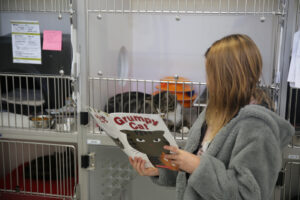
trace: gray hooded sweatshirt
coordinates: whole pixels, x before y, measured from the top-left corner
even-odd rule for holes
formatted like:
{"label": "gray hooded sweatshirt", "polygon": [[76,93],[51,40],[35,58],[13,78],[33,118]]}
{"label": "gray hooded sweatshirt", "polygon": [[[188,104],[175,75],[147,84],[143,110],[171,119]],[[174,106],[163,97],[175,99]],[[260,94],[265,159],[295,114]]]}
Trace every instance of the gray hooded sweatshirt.
{"label": "gray hooded sweatshirt", "polygon": [[[275,113],[259,105],[247,105],[239,111],[238,115],[222,128],[215,137],[206,151],[201,155],[200,164],[190,176],[188,180],[185,172],[176,172],[164,169],[159,169],[159,177],[151,177],[154,182],[160,185],[167,186],[176,186],[176,196],[177,200],[267,200],[271,198],[282,162],[281,151],[289,142],[294,132],[294,128],[284,119],[280,117]],[[200,114],[190,131],[185,150],[192,153],[198,149],[201,133],[201,128],[205,118],[205,111]]]}

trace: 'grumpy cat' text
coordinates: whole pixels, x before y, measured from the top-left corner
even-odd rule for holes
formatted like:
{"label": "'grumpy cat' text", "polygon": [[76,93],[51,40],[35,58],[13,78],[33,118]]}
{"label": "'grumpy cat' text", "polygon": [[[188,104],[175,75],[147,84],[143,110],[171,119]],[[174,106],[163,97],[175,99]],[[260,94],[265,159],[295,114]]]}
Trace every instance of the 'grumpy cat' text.
{"label": "'grumpy cat' text", "polygon": [[[146,118],[138,116],[126,116],[122,117],[115,117],[114,120],[116,124],[120,125],[124,125],[125,123],[129,123],[128,124],[131,128],[135,130],[138,129],[145,129],[149,130],[148,125],[151,124],[154,126],[157,126],[158,122],[159,121],[153,120],[155,119]],[[134,123],[137,122],[145,122],[141,124]]]}

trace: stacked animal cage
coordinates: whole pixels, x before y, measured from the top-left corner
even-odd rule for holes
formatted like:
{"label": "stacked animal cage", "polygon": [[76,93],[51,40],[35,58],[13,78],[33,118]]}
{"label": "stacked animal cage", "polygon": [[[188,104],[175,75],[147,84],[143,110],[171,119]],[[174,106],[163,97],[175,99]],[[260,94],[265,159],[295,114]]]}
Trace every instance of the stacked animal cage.
{"label": "stacked animal cage", "polygon": [[[109,113],[116,112],[147,113],[160,114],[163,118],[168,126],[169,130],[174,133],[177,133],[176,137],[182,139],[187,137],[187,129],[189,129],[195,118],[205,106],[206,100],[206,94],[205,83],[192,82],[153,80],[123,79],[99,77],[89,77],[90,86],[90,106],[103,110]],[[193,109],[195,103],[196,94],[203,94],[201,98],[195,107],[197,109]],[[106,99],[97,96],[105,94],[106,97],[111,97]],[[96,134],[101,132],[96,132],[94,127],[91,131]]]}
{"label": "stacked animal cage", "polygon": [[[262,23],[266,20],[273,20],[276,25],[271,26],[272,46],[264,56],[274,57],[272,61],[264,59],[267,70],[263,71],[263,80],[260,86],[269,93],[274,103],[275,110],[279,113],[279,83],[282,47],[283,27],[280,20],[287,13],[286,1],[272,1],[222,0],[218,1],[204,0],[187,1],[179,0],[168,1],[164,0],[120,0],[108,1],[102,0],[96,1],[90,0],[86,2],[87,12],[87,54],[91,56],[87,60],[89,67],[88,89],[88,101],[89,106],[109,112],[125,112],[160,113],[168,124],[172,115],[173,127],[169,126],[170,131],[174,133],[174,137],[178,139],[186,139],[188,130],[201,111],[206,105],[207,92],[205,88],[205,75],[203,63],[204,58],[198,59],[199,63],[193,63],[191,69],[197,71],[188,73],[186,69],[181,69],[175,64],[174,68],[179,75],[163,73],[156,68],[153,63],[172,71],[172,67],[159,65],[161,63],[153,61],[155,57],[151,55],[143,61],[145,57],[138,55],[145,50],[138,46],[134,50],[134,45],[144,39],[139,36],[141,29],[145,28],[141,23],[145,17],[169,20],[174,17],[178,23],[186,17],[212,17],[215,21],[220,16],[232,16],[244,18],[244,16],[256,16],[255,20]],[[105,29],[124,32],[126,41],[104,33]],[[160,100],[155,103],[155,95],[162,95],[165,91],[167,96],[165,104],[160,96],[156,98]],[[180,79],[182,74],[193,77],[199,81],[190,81],[186,79]],[[98,134],[96,126],[94,122],[89,133]],[[97,44],[97,40],[101,42],[103,46],[114,49],[112,53]],[[172,29],[177,24],[170,23],[165,26],[168,33],[168,25],[172,31],[177,31]],[[154,52],[154,48],[150,47],[149,51],[157,57],[160,51]],[[136,75],[151,78],[139,79],[131,77]],[[149,28],[144,31],[152,31],[149,35],[155,35],[154,30]],[[146,61],[150,62],[143,67],[138,65]],[[198,48],[200,54],[207,49]],[[137,35],[137,39],[131,38],[130,34]],[[201,41],[201,38],[195,37],[195,42]],[[111,44],[107,44],[101,38],[105,38]],[[168,102],[174,96],[177,101]],[[175,75],[166,80],[162,77]],[[159,56],[160,62],[167,62]],[[131,19],[137,28],[130,24]],[[189,19],[188,23],[196,23]],[[109,27],[108,23],[112,26],[116,24],[113,28]],[[150,103],[149,109],[147,103],[148,99]],[[178,42],[178,40],[171,40],[171,42]],[[189,54],[191,50],[185,49]],[[101,30],[94,24],[98,24]],[[152,68],[153,72],[147,68]],[[200,76],[195,76],[198,72]]]}
{"label": "stacked animal cage", "polygon": [[[0,61],[0,158],[1,165],[0,169],[1,173],[0,178],[0,199],[14,198],[31,199],[76,199],[76,189],[78,183],[77,134],[77,102],[74,93],[74,86],[77,80],[72,75],[75,47],[72,46],[74,42],[72,22],[74,11],[72,1],[66,0],[0,0],[0,9],[1,26],[0,31],[0,51],[3,56]],[[41,64],[32,64],[27,62],[17,63],[13,61],[12,49],[14,46],[11,33],[11,20],[27,23],[34,21],[39,25],[40,30],[38,34],[43,45],[44,30],[57,29],[62,30],[62,51],[53,51],[41,50]]]}
{"label": "stacked animal cage", "polygon": [[53,131],[57,132],[70,133],[77,130],[76,111],[76,105],[72,98],[72,85],[75,81],[70,77],[66,76],[40,75],[8,74],[0,74],[1,85],[0,92],[0,99],[1,103],[0,107],[1,117],[0,127],[5,128],[10,128],[27,129],[43,131]]}
{"label": "stacked animal cage", "polygon": [[1,199],[54,199],[76,199],[76,184],[78,183],[76,152],[76,147],[73,145],[67,145],[44,143],[18,141],[6,140],[0,140],[0,154],[1,168],[0,195]]}
{"label": "stacked animal cage", "polygon": [[[73,45],[74,41],[72,20],[74,12],[72,1],[66,0],[25,0],[18,0],[14,1],[0,0],[1,27],[0,32],[0,51],[3,56],[0,63],[0,99],[1,103],[0,108],[1,114],[0,127],[9,131],[12,127],[22,131],[27,129],[41,131],[70,133],[77,130],[76,101],[73,87],[76,81],[71,75],[73,70],[73,60],[75,56],[76,49]],[[12,21],[28,23],[34,21],[38,26],[38,34],[41,44],[45,43],[43,31],[56,28],[62,30],[62,36],[61,40],[62,50],[57,52],[44,49],[40,52],[40,64],[29,62],[24,58],[22,62],[15,60],[15,55],[12,54],[14,48],[18,48],[13,42],[13,38],[11,25]],[[57,20],[61,22],[58,26]]]}
{"label": "stacked animal cage", "polygon": [[[274,103],[274,110],[283,117],[286,113],[286,105],[294,105],[285,100],[286,89],[284,85],[286,76],[283,69],[288,67],[287,51],[290,47],[286,39],[292,28],[287,25],[289,21],[294,21],[288,17],[300,3],[296,1],[272,0],[251,1],[245,0],[220,0],[216,1],[208,0],[118,0],[110,1],[104,0],[88,0],[85,5],[87,14],[86,24],[87,30],[86,42],[87,46],[88,83],[87,102],[91,107],[108,112],[126,112],[157,113],[161,115],[167,124],[170,119],[174,122],[169,128],[179,144],[184,143],[188,136],[188,130],[201,111],[205,108],[207,100],[207,93],[205,87],[204,53],[211,43],[227,34],[239,32],[250,35],[262,52],[264,68],[260,87],[268,92]],[[296,163],[284,156],[285,161],[283,167],[285,179],[281,179],[281,187],[275,192],[274,199],[292,199],[298,193],[286,193],[298,183],[286,176],[291,172],[288,168]],[[96,138],[105,135],[92,120],[89,131],[90,137]],[[100,143],[111,145],[114,143],[102,138]],[[192,80],[181,81],[179,77],[187,77]],[[195,51],[201,59],[193,58]],[[164,91],[167,97],[163,104]],[[165,76],[171,76],[170,80],[165,80]],[[171,102],[170,94],[176,101]],[[178,119],[179,126],[175,125]],[[291,185],[286,183],[291,180]],[[187,95],[186,100],[182,97]],[[202,27],[197,30],[197,26]]]}

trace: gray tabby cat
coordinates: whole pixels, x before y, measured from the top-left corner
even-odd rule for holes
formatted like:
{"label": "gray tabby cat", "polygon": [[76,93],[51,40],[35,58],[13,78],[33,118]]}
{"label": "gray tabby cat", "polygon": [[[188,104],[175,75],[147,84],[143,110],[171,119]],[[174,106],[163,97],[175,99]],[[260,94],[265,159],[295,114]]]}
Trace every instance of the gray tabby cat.
{"label": "gray tabby cat", "polygon": [[104,110],[108,113],[118,112],[133,113],[161,114],[162,114],[162,117],[170,131],[174,131],[178,132],[181,127],[183,119],[183,125],[189,127],[186,120],[183,118],[182,111],[183,108],[179,102],[177,102],[175,95],[165,91],[154,95],[152,95],[140,92],[129,92],[121,93],[109,98],[108,102],[105,106]]}

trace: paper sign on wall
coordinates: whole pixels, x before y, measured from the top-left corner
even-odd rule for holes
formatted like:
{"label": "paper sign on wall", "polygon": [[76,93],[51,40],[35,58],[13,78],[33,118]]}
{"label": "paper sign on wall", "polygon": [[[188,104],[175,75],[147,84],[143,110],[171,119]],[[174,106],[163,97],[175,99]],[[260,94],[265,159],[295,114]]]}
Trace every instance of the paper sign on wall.
{"label": "paper sign on wall", "polygon": [[43,35],[43,50],[48,50],[61,51],[62,49],[62,31],[48,30],[44,30]]}
{"label": "paper sign on wall", "polygon": [[39,22],[37,21],[11,21],[12,31],[12,39],[13,59],[13,63],[39,64],[41,64],[41,46],[40,35]]}

